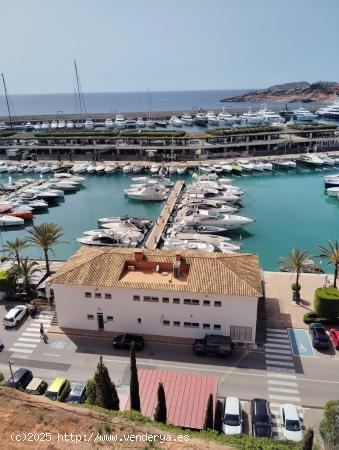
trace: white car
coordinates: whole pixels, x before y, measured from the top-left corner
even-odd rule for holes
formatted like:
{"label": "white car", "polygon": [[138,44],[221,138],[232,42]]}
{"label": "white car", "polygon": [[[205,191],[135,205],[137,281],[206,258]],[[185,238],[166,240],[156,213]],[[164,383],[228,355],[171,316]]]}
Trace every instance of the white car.
{"label": "white car", "polygon": [[296,406],[292,404],[285,404],[280,407],[280,414],[282,425],[283,435],[285,439],[290,441],[299,442],[303,440],[303,432],[302,427]]}
{"label": "white car", "polygon": [[14,307],[6,314],[6,315],[3,320],[3,323],[4,327],[16,327],[26,315],[28,310],[26,305],[18,305]]}
{"label": "white car", "polygon": [[229,435],[242,435],[242,421],[243,423],[241,406],[239,398],[234,397],[226,397],[224,402],[223,411],[222,430],[224,434]]}

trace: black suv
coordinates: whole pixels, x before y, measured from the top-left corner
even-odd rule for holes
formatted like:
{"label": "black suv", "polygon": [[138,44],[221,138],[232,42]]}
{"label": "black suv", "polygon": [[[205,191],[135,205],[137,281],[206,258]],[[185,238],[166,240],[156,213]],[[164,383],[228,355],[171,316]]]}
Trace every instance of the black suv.
{"label": "black suv", "polygon": [[258,398],[251,401],[251,407],[252,429],[252,435],[260,437],[272,437],[272,420],[269,408],[269,403],[264,399],[260,399]]}
{"label": "black suv", "polygon": [[312,342],[313,347],[317,349],[326,349],[330,348],[331,343],[329,337],[326,332],[326,328],[321,324],[317,323],[311,323],[309,326],[309,332],[311,336]]}
{"label": "black suv", "polygon": [[23,368],[19,368],[13,375],[13,379],[12,377],[6,382],[6,386],[18,389],[25,389],[30,382],[33,378],[33,375],[31,371],[27,369]]}
{"label": "black suv", "polygon": [[143,336],[139,335],[130,334],[127,334],[123,335],[119,335],[114,338],[112,343],[114,348],[119,349],[130,349],[132,344],[132,342],[134,342],[136,351],[137,350],[142,350],[144,346],[144,340]]}

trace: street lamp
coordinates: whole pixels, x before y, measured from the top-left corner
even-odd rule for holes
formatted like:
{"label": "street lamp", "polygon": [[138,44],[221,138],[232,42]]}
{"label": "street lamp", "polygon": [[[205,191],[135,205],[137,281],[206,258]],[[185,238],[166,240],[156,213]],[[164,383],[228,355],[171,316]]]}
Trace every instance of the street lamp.
{"label": "street lamp", "polygon": [[11,375],[11,378],[14,383],[14,378],[12,369],[12,365],[14,362],[9,359],[8,362]]}

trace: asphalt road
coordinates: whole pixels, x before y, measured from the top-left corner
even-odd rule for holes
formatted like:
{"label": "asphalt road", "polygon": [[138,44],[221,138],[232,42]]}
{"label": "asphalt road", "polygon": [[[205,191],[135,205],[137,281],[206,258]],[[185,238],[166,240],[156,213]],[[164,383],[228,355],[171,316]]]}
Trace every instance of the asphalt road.
{"label": "asphalt road", "polygon": [[[0,355],[0,371],[4,373],[5,377],[9,376],[8,360],[13,361],[13,369],[20,367],[30,367],[33,374],[49,381],[60,375],[72,381],[85,380],[93,376],[99,356],[102,355],[112,378],[119,388],[129,384],[129,352],[112,348],[111,339],[87,337],[78,337],[55,334],[48,334],[48,342],[44,343],[39,337],[39,329],[40,319],[33,320],[28,316],[17,329],[9,329],[0,328],[0,336],[4,343],[4,348]],[[214,375],[218,378],[218,396],[235,395],[246,402],[256,397],[269,398],[269,388],[267,363],[264,353],[249,351],[235,351],[230,358],[202,357],[193,355],[191,347],[153,343],[146,344],[144,349],[137,353],[137,363],[139,367],[172,371],[192,372],[197,374]],[[319,413],[307,413],[308,410],[320,410],[327,400],[339,398],[339,352],[332,351],[321,353],[314,350],[313,356],[303,357],[293,356],[295,375],[299,390],[300,402],[305,412],[305,418],[310,417],[309,422],[318,421]],[[5,315],[5,307],[0,305],[0,320]],[[46,315],[45,324],[48,331],[48,319]]]}

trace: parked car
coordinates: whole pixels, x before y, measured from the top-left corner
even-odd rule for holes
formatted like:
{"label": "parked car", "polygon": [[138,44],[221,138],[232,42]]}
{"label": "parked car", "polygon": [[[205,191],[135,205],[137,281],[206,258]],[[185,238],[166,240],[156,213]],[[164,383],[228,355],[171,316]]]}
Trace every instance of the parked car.
{"label": "parked car", "polygon": [[330,329],[329,331],[329,335],[330,339],[331,340],[334,347],[334,348],[339,350],[339,330],[334,329]]}
{"label": "parked car", "polygon": [[6,387],[11,387],[17,389],[25,389],[32,379],[33,375],[31,371],[25,368],[20,368],[14,372],[13,377],[14,378],[10,377],[6,383]]}
{"label": "parked car", "polygon": [[143,349],[144,345],[144,340],[143,336],[139,335],[129,334],[127,334],[123,335],[119,335],[113,338],[113,347],[119,349],[130,349],[133,341],[135,344],[135,350],[139,350]]}
{"label": "parked car", "polygon": [[203,339],[196,339],[193,344],[193,350],[196,355],[206,355],[227,356],[232,353],[233,345],[232,341],[230,336],[217,335],[211,334],[206,334]]}
{"label": "parked car", "polygon": [[67,396],[70,390],[70,382],[66,379],[62,377],[58,377],[54,379],[54,380],[48,387],[47,392],[46,390],[45,396],[54,401],[59,401],[63,402]]}
{"label": "parked car", "polygon": [[330,346],[330,339],[328,335],[327,334],[326,329],[322,324],[316,323],[311,323],[309,326],[309,332],[311,336],[312,342],[313,347],[317,349],[328,349]]}
{"label": "parked car", "polygon": [[33,395],[42,395],[46,392],[48,385],[46,381],[40,378],[34,377],[27,386],[26,388],[26,392]]}
{"label": "parked car", "polygon": [[303,440],[303,432],[302,427],[296,406],[292,404],[285,404],[280,407],[280,413],[281,421],[282,425],[283,435],[286,440],[292,441],[299,442]]}
{"label": "parked car", "polygon": [[258,398],[251,401],[251,409],[252,431],[252,435],[260,437],[272,437],[272,419],[269,407],[269,403],[264,399],[260,399]]}
{"label": "parked car", "polygon": [[222,431],[228,435],[242,435],[242,413],[241,406],[239,398],[233,397],[227,397],[224,401],[223,408]]}
{"label": "parked car", "polygon": [[27,306],[25,305],[18,305],[9,310],[5,317],[4,316],[3,323],[4,327],[16,327],[26,315],[27,313]]}
{"label": "parked car", "polygon": [[77,382],[72,388],[70,392],[65,401],[68,403],[78,404],[84,402],[86,398],[86,383],[84,382]]}
{"label": "parked car", "polygon": [[2,339],[0,336],[0,350],[3,350],[4,348],[4,344]]}

